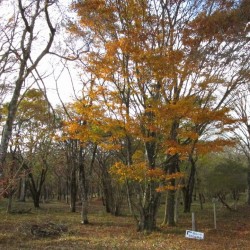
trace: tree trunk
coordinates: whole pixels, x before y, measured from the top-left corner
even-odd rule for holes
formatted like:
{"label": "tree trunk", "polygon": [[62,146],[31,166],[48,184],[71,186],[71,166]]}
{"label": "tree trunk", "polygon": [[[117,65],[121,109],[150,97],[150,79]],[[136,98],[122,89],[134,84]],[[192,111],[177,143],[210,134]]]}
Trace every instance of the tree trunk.
{"label": "tree trunk", "polygon": [[35,208],[39,208],[40,206],[40,192],[38,191],[37,190],[33,185],[34,184],[29,183],[31,194],[33,200],[33,204]]}
{"label": "tree trunk", "polygon": [[7,208],[6,212],[9,213],[11,213],[12,207],[13,195],[11,194],[9,194]]}
{"label": "tree trunk", "polygon": [[184,189],[184,211],[185,213],[189,213],[191,211],[192,197],[194,188],[195,180],[196,167],[195,162],[193,159],[190,159],[191,167],[190,176],[189,174],[188,182],[187,186]]}
{"label": "tree trunk", "polygon": [[[171,179],[169,184],[173,187],[173,189],[168,190],[167,197],[167,225],[170,226],[175,226],[175,192],[176,194],[175,187],[175,179]],[[172,159],[169,164],[168,171],[167,171],[169,175],[173,174],[177,171],[178,167],[178,155],[175,155]]]}
{"label": "tree trunk", "polygon": [[26,194],[26,178],[24,177],[20,179],[20,190],[19,201],[21,202],[25,202]]}
{"label": "tree trunk", "polygon": [[250,205],[250,166],[249,164],[247,175],[247,204]]}
{"label": "tree trunk", "polygon": [[[167,225],[170,226],[175,226],[175,190],[168,190],[167,199]],[[171,185],[175,186],[175,180],[171,180]]]}
{"label": "tree trunk", "polygon": [[69,184],[68,175],[67,177],[66,184],[65,197],[66,204],[69,204]]}
{"label": "tree trunk", "polygon": [[199,193],[199,199],[200,205],[200,209],[203,210],[203,206],[204,200],[203,194]]}
{"label": "tree trunk", "polygon": [[77,194],[77,190],[76,175],[76,171],[74,168],[71,172],[70,187],[70,211],[72,212],[76,212],[76,206]]}
{"label": "tree trunk", "polygon": [[[170,226],[175,226],[175,179],[171,179],[169,184],[173,189],[168,190],[167,199],[167,225]],[[180,155],[177,154],[173,155],[167,155],[167,159],[165,167],[165,172],[171,175],[179,171],[179,156]],[[179,122],[175,120],[174,120],[172,124],[170,135],[170,137],[173,141],[177,141],[178,130],[179,126]]]}
{"label": "tree trunk", "polygon": [[176,225],[178,215],[177,214],[177,208],[178,210],[177,202],[178,202],[175,196],[175,191],[173,190],[168,190],[167,194],[166,195],[165,207],[164,212],[164,216],[163,220],[162,225],[175,226],[175,223]]}
{"label": "tree trunk", "polygon": [[40,194],[39,190],[37,190],[36,186],[32,173],[29,173],[29,187],[33,201],[33,204],[35,208],[39,208],[40,206]]}
{"label": "tree trunk", "polygon": [[[132,155],[133,155],[132,150],[133,152],[132,147],[132,141],[131,136],[127,135],[126,137],[127,141],[127,160],[126,164],[129,166],[131,166],[133,162]],[[131,197],[130,187],[128,183],[128,181],[127,180],[125,184],[126,188],[127,202],[129,208],[130,214],[133,214],[133,210],[132,206]],[[129,116],[129,104],[128,102],[127,109],[127,113]]]}
{"label": "tree trunk", "polygon": [[119,216],[121,214],[120,211],[121,206],[123,202],[122,203],[123,196],[122,196],[120,188],[115,185],[115,183],[113,183],[109,173],[105,165],[102,165],[102,172],[101,176],[103,192],[103,199],[107,214],[108,213],[110,213],[115,216]]}
{"label": "tree trunk", "polygon": [[41,194],[37,193],[33,196],[33,203],[35,208],[40,208],[40,195]]}
{"label": "tree trunk", "polygon": [[174,219],[176,224],[178,222],[179,212],[178,214],[179,209],[180,197],[180,192],[181,194],[180,190],[181,191],[179,188],[176,192],[175,203],[175,212]]}
{"label": "tree trunk", "polygon": [[103,204],[105,205],[106,211],[107,213],[111,213],[111,206],[113,202],[112,201],[113,198],[110,196],[112,196],[112,192],[110,192],[110,187],[109,187],[107,182],[104,178],[106,177],[102,177],[103,181],[102,180],[103,190]]}
{"label": "tree trunk", "polygon": [[[6,122],[3,128],[2,137],[1,136],[0,155],[0,160],[1,166],[3,165],[5,160],[8,146],[9,141],[11,137],[12,131],[12,127],[15,117],[17,109],[19,96],[20,96],[21,89],[23,82],[24,82],[22,78],[16,81],[15,87],[12,98],[8,106],[8,112]],[[25,63],[22,63],[20,69],[20,70],[21,77],[25,69]],[[0,169],[3,169],[2,166]]]}
{"label": "tree trunk", "polygon": [[168,194],[166,194],[165,202],[164,211],[164,216],[163,220],[162,225],[166,225],[167,223],[167,200]]}
{"label": "tree trunk", "polygon": [[45,181],[46,175],[48,168],[46,163],[46,168],[43,168],[40,174],[40,177],[38,181],[37,186],[36,184],[32,173],[29,173],[28,178],[29,176],[29,181],[28,181],[31,193],[33,200],[34,206],[35,208],[39,208],[40,206],[40,199],[41,193],[43,186],[43,185]]}
{"label": "tree trunk", "polygon": [[33,184],[30,184],[30,188],[31,194],[33,200],[33,204],[35,208],[40,208],[40,192],[35,189],[37,188],[33,188],[35,187],[31,185]]}
{"label": "tree trunk", "polygon": [[57,189],[57,200],[60,201],[62,200],[62,190],[61,177],[58,178]]}
{"label": "tree trunk", "polygon": [[141,232],[151,232],[157,229],[156,220],[156,218],[158,210],[160,204],[160,200],[161,194],[155,191],[154,195],[148,203],[146,207],[140,209],[140,215],[138,225],[138,231]]}
{"label": "tree trunk", "polygon": [[131,195],[130,188],[127,180],[125,184],[126,188],[127,202],[129,208],[130,214],[133,214],[133,207],[132,209]]}
{"label": "tree trunk", "polygon": [[[139,213],[138,231],[142,232],[146,231],[147,232],[151,232],[156,230],[156,219],[159,206],[160,202],[161,193],[156,191],[157,186],[158,188],[158,183],[152,181],[145,189],[144,191],[140,193],[140,201],[137,205],[137,209]],[[145,142],[145,149],[147,160],[149,170],[150,169],[155,169],[156,166],[157,146],[156,142],[153,140]],[[152,139],[156,137],[156,133],[146,130],[144,132],[147,136],[147,137]],[[150,120],[148,121],[154,121],[154,114],[151,112],[145,112],[145,116]],[[137,189],[141,191],[141,188]]]}
{"label": "tree trunk", "polygon": [[80,161],[81,163],[79,165],[79,179],[80,191],[82,207],[81,216],[82,220],[82,224],[89,224],[88,217],[88,183],[86,179],[85,172],[85,168],[84,166],[82,157],[80,157]]}
{"label": "tree trunk", "polygon": [[88,214],[89,198],[90,178],[92,178],[92,173],[94,165],[96,153],[97,151],[97,145],[94,145],[91,161],[89,168],[86,168],[85,162],[84,161],[84,157],[83,153],[84,153],[82,146],[80,146],[78,157],[79,171],[79,182],[81,194],[82,208],[82,214],[81,212],[82,218],[82,224],[87,224],[89,223],[88,218]]}
{"label": "tree trunk", "polygon": [[89,224],[88,217],[88,211],[89,203],[87,195],[84,193],[82,196],[82,200],[81,198],[82,204],[82,209],[81,214],[82,220],[82,224]]}

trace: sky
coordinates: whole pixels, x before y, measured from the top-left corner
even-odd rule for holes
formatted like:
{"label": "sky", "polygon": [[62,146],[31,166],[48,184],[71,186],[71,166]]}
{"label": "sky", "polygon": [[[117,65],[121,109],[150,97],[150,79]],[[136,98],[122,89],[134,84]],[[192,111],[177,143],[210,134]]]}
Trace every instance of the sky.
{"label": "sky", "polygon": [[[60,103],[60,98],[64,103],[73,101],[75,98],[75,94],[80,95],[81,91],[81,86],[77,71],[74,62],[67,61],[55,55],[47,55],[38,63],[37,71],[33,70],[33,74],[38,80],[39,88],[46,90],[47,95],[50,102],[54,107]],[[66,57],[72,55],[71,50],[77,48],[76,44],[72,41],[70,43],[70,34],[66,30],[66,26],[67,20],[76,18],[75,14],[70,12],[68,6],[73,0],[61,0],[57,2],[60,4],[60,8],[56,5],[49,7],[52,24],[56,29],[56,35],[52,47],[50,51]],[[33,62],[46,45],[48,40],[49,31],[44,19],[37,20],[36,30],[37,37],[32,48],[32,58]],[[6,20],[14,13],[15,9],[11,3],[11,2],[16,3],[17,0],[6,1],[6,10],[0,9],[0,15]],[[24,91],[28,85],[32,85],[32,88],[36,86],[32,77],[26,80]],[[18,36],[16,42],[16,46],[18,47],[20,43]],[[26,0],[22,0],[25,7]],[[69,43],[65,43],[67,39]],[[36,73],[39,72],[39,75]]]}
{"label": "sky", "polygon": [[[73,101],[77,96],[81,95],[81,87],[82,85],[79,77],[80,69],[76,69],[76,62],[68,61],[64,60],[57,56],[53,55],[46,55],[39,66],[39,71],[48,76],[44,79],[44,83],[46,87],[48,98],[53,106],[59,105],[62,100],[65,103]],[[76,17],[74,13],[70,13],[68,6],[73,0],[60,0],[60,10],[56,9],[53,13],[54,23],[57,23],[57,33],[56,38],[54,44],[54,50],[58,55],[67,56],[71,56],[70,50],[77,49],[77,45],[70,41],[70,35],[65,29],[65,23],[68,18],[75,19]]]}

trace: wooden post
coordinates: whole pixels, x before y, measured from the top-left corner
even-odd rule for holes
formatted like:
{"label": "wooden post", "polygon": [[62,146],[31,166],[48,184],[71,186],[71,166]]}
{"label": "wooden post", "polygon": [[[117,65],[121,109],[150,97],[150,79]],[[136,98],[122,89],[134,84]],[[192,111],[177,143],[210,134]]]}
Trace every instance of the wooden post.
{"label": "wooden post", "polygon": [[214,218],[214,229],[217,229],[217,225],[216,212],[216,205],[217,199],[215,198],[212,199],[213,204]]}
{"label": "wooden post", "polygon": [[196,213],[192,212],[192,231],[196,231],[196,225],[195,218],[195,214]]}
{"label": "wooden post", "polygon": [[214,201],[213,205],[214,211],[214,229],[217,229],[217,225],[216,216],[216,204]]}

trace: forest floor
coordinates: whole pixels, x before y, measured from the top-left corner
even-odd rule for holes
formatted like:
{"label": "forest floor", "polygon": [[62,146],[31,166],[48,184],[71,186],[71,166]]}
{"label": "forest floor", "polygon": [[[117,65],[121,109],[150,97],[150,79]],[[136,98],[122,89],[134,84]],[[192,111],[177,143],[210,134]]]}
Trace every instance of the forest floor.
{"label": "forest floor", "polygon": [[[185,237],[185,231],[191,229],[191,214],[180,213],[179,217],[179,221],[176,227],[160,226],[161,222],[159,220],[159,230],[150,234],[144,234],[136,231],[136,225],[134,219],[130,216],[126,215],[119,217],[112,216],[106,213],[104,208],[100,200],[92,200],[90,208],[89,217],[90,225],[82,225],[80,222],[80,206],[76,213],[70,213],[68,204],[53,201],[41,205],[41,209],[34,209],[31,202],[20,203],[16,201],[13,205],[15,213],[10,214],[6,214],[6,201],[1,199],[0,202],[0,250],[25,249],[77,249],[134,249],[138,250],[143,249],[187,250],[196,249],[202,250],[211,249],[209,250],[234,249],[245,250],[250,249],[250,208],[244,205],[238,207],[237,211],[232,212],[223,207],[218,206],[217,213],[217,230],[214,229],[213,214],[213,209],[212,204],[207,204],[203,210],[200,210],[198,204],[191,209],[195,211],[198,231],[203,232],[205,236],[204,240],[189,239]],[[37,227],[44,227],[50,228],[57,228],[58,231],[51,230],[52,235],[44,235],[41,229],[38,234]]]}

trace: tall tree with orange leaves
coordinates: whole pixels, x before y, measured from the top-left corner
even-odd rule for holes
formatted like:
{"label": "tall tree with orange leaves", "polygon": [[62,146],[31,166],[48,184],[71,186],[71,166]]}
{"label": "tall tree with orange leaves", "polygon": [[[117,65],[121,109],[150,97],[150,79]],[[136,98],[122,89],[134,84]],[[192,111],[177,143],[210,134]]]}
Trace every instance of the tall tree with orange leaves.
{"label": "tall tree with orange leaves", "polygon": [[[246,38],[248,14],[245,1],[215,1],[201,0],[193,1],[177,0],[173,1],[133,0],[83,0],[73,5],[79,16],[79,22],[70,27],[70,31],[80,35],[86,33],[92,38],[92,45],[90,51],[83,59],[86,65],[84,69],[90,74],[94,83],[92,90],[98,97],[98,104],[105,109],[103,119],[100,123],[107,121],[107,127],[113,137],[121,137],[126,141],[121,147],[126,147],[127,161],[115,164],[115,171],[129,185],[133,182],[135,194],[140,195],[134,207],[138,214],[138,231],[150,230],[156,229],[156,219],[160,198],[160,191],[168,189],[168,225],[174,225],[174,206],[176,183],[175,178],[179,170],[179,162],[183,159],[191,158],[198,149],[202,150],[203,143],[199,143],[205,132],[210,134],[210,142],[213,135],[219,135],[224,132],[233,121],[230,117],[227,103],[230,97],[240,84],[244,83],[244,77],[241,73],[249,69],[249,56],[246,52],[246,46],[250,46]],[[134,141],[140,142],[144,147],[137,150],[132,150]],[[217,138],[217,143],[225,145],[227,141]]]}

